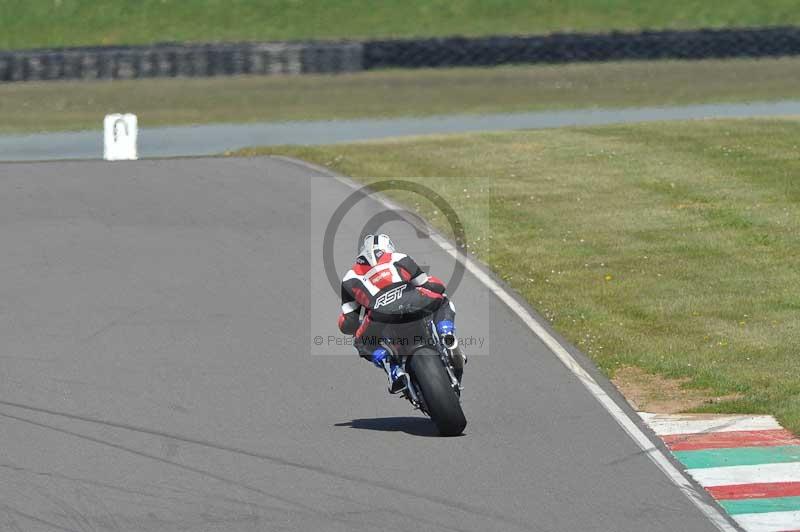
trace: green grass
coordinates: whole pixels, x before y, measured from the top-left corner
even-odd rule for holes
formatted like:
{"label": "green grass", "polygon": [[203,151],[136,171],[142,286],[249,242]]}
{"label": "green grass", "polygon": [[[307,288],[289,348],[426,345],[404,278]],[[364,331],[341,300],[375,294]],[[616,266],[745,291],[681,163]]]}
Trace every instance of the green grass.
{"label": "green grass", "polygon": [[[701,407],[707,411],[775,414],[790,429],[800,433],[800,291],[800,269],[797,264],[800,232],[800,119],[696,121],[418,138],[325,147],[252,149],[242,154],[282,153],[313,161],[368,182],[374,178],[413,176],[444,195],[464,217],[474,254],[484,261],[610,375],[622,366],[634,366],[665,377],[688,378],[686,386],[733,399]],[[489,201],[488,214],[469,207]],[[452,176],[460,179],[436,180],[435,176]]]}
{"label": "green grass", "polygon": [[273,40],[407,37],[418,36],[514,34],[547,33],[557,31],[607,31],[613,29],[684,28],[800,24],[800,13],[794,0],[675,0],[670,3],[634,0],[463,0],[455,2],[444,0],[315,0],[105,0],[3,0],[0,4],[0,49],[78,45],[147,43],[168,41]]}
{"label": "green grass", "polygon": [[209,123],[381,117],[441,114],[503,112],[593,107],[613,107],[800,98],[800,58],[772,60],[715,60],[692,62],[661,61],[465,69],[373,72],[335,76],[257,77],[202,79],[169,79],[103,82],[59,82],[0,84],[0,133],[87,129],[98,129],[106,112],[136,112],[142,126]]}

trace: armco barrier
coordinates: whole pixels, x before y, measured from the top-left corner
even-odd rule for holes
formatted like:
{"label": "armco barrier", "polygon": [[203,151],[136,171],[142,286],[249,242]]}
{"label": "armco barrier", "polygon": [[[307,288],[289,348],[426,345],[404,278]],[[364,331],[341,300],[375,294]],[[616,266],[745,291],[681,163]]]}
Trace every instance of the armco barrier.
{"label": "armco barrier", "polygon": [[408,68],[499,65],[503,64],[554,63],[624,60],[729,58],[734,57],[768,57],[800,55],[800,28],[792,27],[763,28],[594,34],[555,34],[543,36],[502,36],[496,37],[387,40],[356,42],[284,42],[260,43],[168,44],[141,46],[92,47],[11,51],[0,51],[0,82],[75,79],[128,79],[162,77],[206,77],[219,76],[350,72],[384,68]]}

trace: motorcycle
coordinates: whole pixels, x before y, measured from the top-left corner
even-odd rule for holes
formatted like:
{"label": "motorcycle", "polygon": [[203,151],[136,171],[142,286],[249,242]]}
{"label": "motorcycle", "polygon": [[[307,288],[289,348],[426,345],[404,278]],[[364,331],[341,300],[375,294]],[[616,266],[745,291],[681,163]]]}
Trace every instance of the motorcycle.
{"label": "motorcycle", "polygon": [[430,417],[442,436],[456,436],[462,434],[467,422],[461,406],[460,397],[463,388],[461,384],[465,359],[456,345],[449,349],[445,347],[438,334],[433,320],[429,317],[424,319],[403,323],[390,324],[384,332],[384,338],[388,352],[408,375],[407,384],[401,393],[414,407]]}

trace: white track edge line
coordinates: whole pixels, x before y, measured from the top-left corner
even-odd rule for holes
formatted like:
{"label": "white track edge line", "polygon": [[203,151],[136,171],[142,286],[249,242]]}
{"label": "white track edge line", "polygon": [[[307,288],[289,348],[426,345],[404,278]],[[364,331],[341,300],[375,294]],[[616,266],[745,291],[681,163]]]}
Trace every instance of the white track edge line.
{"label": "white track edge line", "polygon": [[[470,257],[463,261],[466,269],[476,277],[481,283],[510,308],[522,321],[581,382],[588,391],[607,411],[644,452],[704,515],[722,532],[737,532],[737,528],[733,526],[722,512],[705,501],[692,483],[647,436],[626,413],[602,388],[557,339],[550,334],[510,293],[476,265]],[[352,189],[361,189],[365,184],[359,184],[326,168],[294,158],[282,156],[272,156],[272,158],[304,167],[336,179]],[[456,260],[460,260],[457,252],[452,244],[442,237],[435,233],[430,236],[438,246]],[[380,194],[372,194],[375,200],[392,210],[400,210],[399,206]]]}
{"label": "white track edge line", "polygon": [[732,415],[707,417],[703,415],[701,417],[683,414],[672,415],[666,414],[655,414],[644,412],[638,412],[639,416],[644,420],[646,425],[659,436],[689,436],[695,434],[724,433],[746,431],[764,431],[784,429],[773,416],[763,415]]}

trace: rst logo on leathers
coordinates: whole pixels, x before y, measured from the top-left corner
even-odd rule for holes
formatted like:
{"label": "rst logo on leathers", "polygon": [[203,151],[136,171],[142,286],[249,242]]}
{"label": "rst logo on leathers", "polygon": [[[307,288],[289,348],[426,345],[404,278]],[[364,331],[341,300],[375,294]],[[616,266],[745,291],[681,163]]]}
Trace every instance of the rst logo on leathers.
{"label": "rst logo on leathers", "polygon": [[387,305],[401,298],[404,291],[407,285],[401,285],[396,288],[392,289],[381,295],[376,299],[375,308]]}

